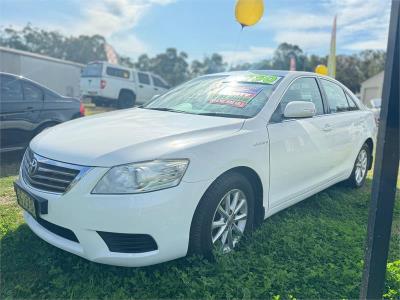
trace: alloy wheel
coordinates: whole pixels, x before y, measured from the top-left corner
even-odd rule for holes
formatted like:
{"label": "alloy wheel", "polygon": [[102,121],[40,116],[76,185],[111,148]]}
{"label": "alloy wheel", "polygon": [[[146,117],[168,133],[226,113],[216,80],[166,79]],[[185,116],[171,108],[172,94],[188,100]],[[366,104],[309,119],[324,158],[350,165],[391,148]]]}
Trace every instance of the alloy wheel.
{"label": "alloy wheel", "polygon": [[213,245],[219,250],[224,253],[229,252],[235,247],[244,233],[248,215],[248,205],[246,196],[240,189],[233,189],[225,194],[220,201],[214,213],[211,229],[211,236]]}
{"label": "alloy wheel", "polygon": [[367,151],[364,149],[362,149],[359,153],[357,157],[356,163],[355,176],[355,180],[358,185],[360,185],[362,182],[367,171],[368,157]]}

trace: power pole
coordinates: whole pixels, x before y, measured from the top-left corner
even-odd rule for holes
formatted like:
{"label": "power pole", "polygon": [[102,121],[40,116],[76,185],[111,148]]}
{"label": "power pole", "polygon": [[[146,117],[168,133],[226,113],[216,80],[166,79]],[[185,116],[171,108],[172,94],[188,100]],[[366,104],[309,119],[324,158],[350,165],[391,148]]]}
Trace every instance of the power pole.
{"label": "power pole", "polygon": [[399,21],[400,5],[400,0],[392,0],[386,63],[385,68],[381,110],[375,161],[373,182],[368,224],[367,246],[365,255],[364,270],[360,295],[360,299],[382,299],[385,280],[387,260],[390,240],[396,189],[396,184],[399,165],[399,123],[400,119],[399,106],[400,99],[399,92],[400,79],[399,78],[399,62],[400,58],[399,45],[400,25]]}

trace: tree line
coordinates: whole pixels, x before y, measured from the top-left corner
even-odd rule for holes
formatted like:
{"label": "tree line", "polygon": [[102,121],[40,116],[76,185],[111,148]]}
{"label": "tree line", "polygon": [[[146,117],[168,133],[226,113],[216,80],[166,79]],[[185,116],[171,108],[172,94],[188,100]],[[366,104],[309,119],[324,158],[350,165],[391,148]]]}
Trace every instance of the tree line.
{"label": "tree line", "polygon": [[[286,43],[282,43],[275,49],[273,56],[255,63],[244,63],[231,66],[225,62],[220,54],[216,53],[205,57],[201,60],[189,60],[187,53],[170,47],[164,52],[151,57],[146,54],[142,54],[135,60],[125,56],[119,56],[119,64],[145,71],[149,71],[161,76],[173,86],[200,75],[221,72],[229,70],[270,69],[288,70],[291,56],[296,59],[297,70],[313,72],[318,64],[327,64],[327,56],[320,56],[313,54],[306,54],[299,46]],[[34,27],[29,24],[19,30],[8,27],[0,30],[0,45],[12,48],[31,52],[85,64],[91,61],[106,60],[106,54],[104,50],[106,39],[100,35],[89,36],[85,35],[75,36],[66,36],[56,31],[49,31]],[[337,71],[336,78],[348,87],[354,92],[358,92],[363,81],[383,70],[385,58],[385,52],[381,50],[370,50],[366,49],[356,54],[337,56]]]}

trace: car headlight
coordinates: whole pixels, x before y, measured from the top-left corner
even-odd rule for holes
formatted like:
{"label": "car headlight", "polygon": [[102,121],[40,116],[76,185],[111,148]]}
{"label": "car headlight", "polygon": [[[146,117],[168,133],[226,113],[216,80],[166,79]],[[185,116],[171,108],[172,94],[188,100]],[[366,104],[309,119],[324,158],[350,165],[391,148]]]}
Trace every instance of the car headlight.
{"label": "car headlight", "polygon": [[129,164],[113,167],[99,180],[92,192],[95,194],[129,194],[153,191],[177,186],[180,182],[187,168],[189,161],[185,159],[180,160],[157,160],[146,162]]}

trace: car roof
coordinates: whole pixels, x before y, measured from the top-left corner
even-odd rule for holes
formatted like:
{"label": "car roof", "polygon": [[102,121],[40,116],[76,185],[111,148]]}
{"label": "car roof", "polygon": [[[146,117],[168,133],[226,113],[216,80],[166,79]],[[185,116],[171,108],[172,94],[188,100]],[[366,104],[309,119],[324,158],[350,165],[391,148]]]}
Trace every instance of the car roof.
{"label": "car roof", "polygon": [[243,71],[233,71],[217,73],[206,75],[204,76],[213,76],[217,75],[222,76],[227,75],[225,76],[236,75],[245,75],[250,73],[254,74],[265,75],[273,75],[278,76],[285,77],[289,75],[296,76],[307,75],[311,75],[315,76],[320,74],[312,73],[314,72],[297,71],[277,70],[247,70]]}
{"label": "car roof", "polygon": [[14,74],[0,71],[0,75],[6,75],[15,78],[19,79],[23,79],[24,80],[32,83],[53,93],[54,93],[59,96],[64,97],[64,96],[59,94],[59,93],[48,87],[31,79],[28,78],[21,75]]}

